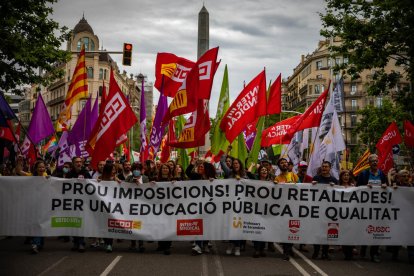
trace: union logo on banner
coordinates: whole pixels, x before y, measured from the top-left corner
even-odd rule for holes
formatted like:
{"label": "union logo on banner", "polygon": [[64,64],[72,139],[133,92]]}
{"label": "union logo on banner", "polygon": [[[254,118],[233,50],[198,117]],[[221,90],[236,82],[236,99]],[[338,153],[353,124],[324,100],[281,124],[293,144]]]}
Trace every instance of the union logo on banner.
{"label": "union logo on banner", "polygon": [[184,220],[177,220],[177,236],[194,235],[203,235],[203,220],[201,219],[186,219]]}
{"label": "union logo on banner", "polygon": [[327,238],[329,240],[335,240],[339,238],[339,223],[328,223]]}

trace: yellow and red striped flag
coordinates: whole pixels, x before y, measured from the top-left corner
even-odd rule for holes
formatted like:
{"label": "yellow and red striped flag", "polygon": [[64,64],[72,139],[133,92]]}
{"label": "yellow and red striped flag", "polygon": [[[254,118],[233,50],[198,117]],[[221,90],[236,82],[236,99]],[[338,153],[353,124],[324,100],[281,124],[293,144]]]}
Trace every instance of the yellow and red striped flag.
{"label": "yellow and red striped flag", "polygon": [[362,171],[368,168],[369,168],[368,158],[371,153],[370,153],[369,149],[367,149],[358,161],[356,165],[353,170],[353,175],[356,176]]}
{"label": "yellow and red striped flag", "polygon": [[64,102],[64,106],[59,116],[58,121],[57,132],[65,128],[69,119],[71,118],[71,108],[74,103],[79,100],[88,96],[88,91],[87,76],[85,58],[85,49],[83,45],[75,68],[69,88]]}

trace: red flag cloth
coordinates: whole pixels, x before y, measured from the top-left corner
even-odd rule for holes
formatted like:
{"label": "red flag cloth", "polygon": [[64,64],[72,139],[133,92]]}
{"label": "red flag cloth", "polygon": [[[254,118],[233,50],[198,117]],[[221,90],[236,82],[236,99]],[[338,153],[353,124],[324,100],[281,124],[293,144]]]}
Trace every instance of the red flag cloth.
{"label": "red flag cloth", "polygon": [[[156,80],[154,85],[164,96],[174,97],[183,82],[186,78],[188,74],[195,64],[194,62],[170,53],[158,53],[156,62],[155,73]],[[163,88],[161,88],[163,83],[164,83]]]}
{"label": "red flag cloth", "polygon": [[398,130],[398,125],[394,122],[393,121],[383,134],[382,136],[376,145],[377,150],[379,154],[377,155],[382,156],[384,156],[391,152],[393,146],[401,143],[402,142],[402,138]]}
{"label": "red flag cloth", "polygon": [[407,147],[414,148],[414,126],[410,121],[406,120],[404,122],[404,131],[405,133],[404,138],[404,142]]}
{"label": "red flag cloth", "polygon": [[394,163],[392,150],[387,153],[379,156],[378,159],[378,168],[383,172],[386,174],[387,174],[390,169],[394,167]]}
{"label": "red flag cloth", "polygon": [[15,140],[15,138],[12,131],[11,125],[11,121],[5,118],[1,112],[0,113],[0,139],[3,139],[8,140],[14,142]]}
{"label": "red flag cloth", "polygon": [[163,124],[164,124],[173,117],[195,111],[197,109],[198,99],[209,99],[215,73],[219,65],[216,60],[217,59],[218,47],[209,50],[203,54],[188,74],[168,108],[167,112],[163,119]]}
{"label": "red flag cloth", "polygon": [[163,139],[161,143],[161,150],[160,159],[161,163],[165,163],[169,160],[170,154],[171,149],[168,144],[167,141],[169,139],[168,134],[166,134]]}
{"label": "red flag cloth", "polygon": [[319,127],[320,125],[321,118],[324,112],[326,99],[329,92],[330,82],[327,88],[315,101],[311,106],[307,108],[303,114],[300,117],[288,131],[286,139],[292,139],[295,133],[298,131],[314,127]]}
{"label": "red flag cloth", "polygon": [[282,92],[281,79],[281,75],[280,73],[276,80],[271,86],[268,100],[267,109],[267,115],[278,114],[282,113],[281,112],[281,96]]}
{"label": "red flag cloth", "polygon": [[224,132],[229,143],[232,143],[235,138],[239,135],[242,130],[244,130],[247,124],[252,122],[260,116],[266,115],[266,79],[265,70],[263,70],[244,88],[223,117],[220,124],[220,129]]}
{"label": "red flag cloth", "polygon": [[182,131],[177,141],[175,142],[170,142],[169,145],[176,148],[190,148],[202,146],[205,144],[205,137],[206,133],[210,130],[210,121],[208,109],[208,100],[202,100],[201,98],[198,102],[197,110],[193,112],[189,118],[184,126]]}
{"label": "red flag cloth", "polygon": [[92,158],[91,164],[93,168],[97,168],[98,162],[107,159],[121,140],[125,141],[126,133],[138,120],[136,116],[115,80],[112,69],[111,71],[110,78],[109,94],[102,112],[99,116],[98,120],[93,129],[86,147]]}
{"label": "red flag cloth", "polygon": [[283,120],[264,130],[262,134],[261,146],[264,147],[268,147],[274,144],[289,144],[291,140],[291,139],[290,135],[287,135],[292,127],[301,117],[301,115],[296,115],[296,116]]}

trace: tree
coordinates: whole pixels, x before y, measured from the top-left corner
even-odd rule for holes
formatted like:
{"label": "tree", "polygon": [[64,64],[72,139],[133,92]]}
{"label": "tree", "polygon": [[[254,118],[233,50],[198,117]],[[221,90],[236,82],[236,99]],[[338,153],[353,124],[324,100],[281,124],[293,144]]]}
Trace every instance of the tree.
{"label": "tree", "polygon": [[[8,91],[20,94],[20,86],[33,83],[46,85],[63,74],[63,70],[59,69],[56,65],[69,59],[69,53],[59,48],[64,41],[67,35],[67,27],[59,27],[59,24],[48,17],[53,11],[51,5],[58,0],[3,0],[0,7],[0,89],[4,91]],[[38,74],[40,68],[44,73]],[[55,36],[58,32],[59,36]]]}
{"label": "tree", "polygon": [[[323,24],[322,35],[328,38],[338,37],[342,40],[340,45],[331,46],[334,55],[341,55],[349,58],[349,63],[337,66],[336,70],[341,69],[347,74],[354,78],[365,69],[377,69],[373,77],[373,82],[367,91],[372,95],[386,94],[390,89],[395,87],[401,77],[407,78],[411,85],[401,89],[396,97],[397,102],[413,116],[414,110],[414,105],[412,105],[414,98],[412,89],[414,77],[414,27],[414,3],[410,0],[327,0],[326,14],[320,14]],[[401,66],[405,72],[385,72],[384,68],[391,60],[395,61],[397,66]]]}
{"label": "tree", "polygon": [[400,133],[404,133],[401,130],[403,129],[402,125],[404,119],[408,117],[407,111],[403,110],[401,106],[394,104],[390,101],[386,99],[384,99],[380,107],[368,106],[364,109],[357,112],[362,116],[362,120],[357,123],[354,133],[360,133],[360,138],[361,142],[369,147],[371,152],[375,152],[375,148],[376,144],[380,138],[391,122],[396,121],[399,126]]}

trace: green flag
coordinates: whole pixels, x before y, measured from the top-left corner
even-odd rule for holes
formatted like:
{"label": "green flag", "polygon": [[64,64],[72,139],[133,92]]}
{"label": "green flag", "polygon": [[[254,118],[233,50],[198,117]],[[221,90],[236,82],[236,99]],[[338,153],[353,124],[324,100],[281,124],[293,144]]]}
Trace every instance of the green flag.
{"label": "green flag", "polygon": [[240,133],[233,142],[232,145],[232,149],[230,153],[231,156],[236,158],[240,159],[243,165],[244,166],[245,166],[245,162],[248,155],[247,147],[245,141],[243,133]]}
{"label": "green flag", "polygon": [[[254,140],[252,148],[248,156],[248,160],[246,166],[248,168],[249,168],[251,163],[258,163],[258,160],[259,152],[261,148],[261,143],[262,133],[264,128],[265,116],[261,116],[263,117],[260,117],[256,126],[257,132],[256,130],[256,135]],[[253,171],[254,172],[255,171],[255,167],[254,166]]]}
{"label": "green flag", "polygon": [[272,145],[273,154],[276,156],[279,155],[281,155],[283,145],[281,144],[274,144],[276,145]]}
{"label": "green flag", "polygon": [[[177,163],[181,165],[184,169],[184,170],[188,167],[189,163],[189,157],[185,148],[180,148],[178,149],[177,150],[178,156]],[[183,115],[181,115],[177,117],[176,125],[177,133],[181,133],[185,124],[186,121]]]}
{"label": "green flag", "polygon": [[213,128],[213,134],[211,140],[211,151],[215,156],[221,151],[226,152],[229,143],[226,138],[224,132],[220,129],[220,125],[222,118],[228,109],[230,105],[229,98],[229,90],[228,75],[227,64],[225,67],[219,100],[217,110],[215,121]]}

